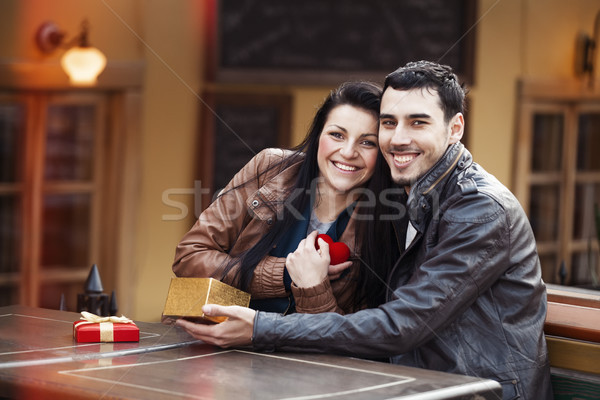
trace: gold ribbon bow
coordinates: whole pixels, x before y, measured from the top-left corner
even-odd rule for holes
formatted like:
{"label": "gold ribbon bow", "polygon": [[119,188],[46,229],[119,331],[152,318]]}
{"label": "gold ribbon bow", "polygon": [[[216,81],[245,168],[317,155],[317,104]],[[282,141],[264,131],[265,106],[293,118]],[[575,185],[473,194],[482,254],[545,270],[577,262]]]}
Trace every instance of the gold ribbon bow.
{"label": "gold ribbon bow", "polygon": [[100,342],[114,342],[113,323],[134,323],[132,320],[124,316],[119,317],[115,316],[103,317],[84,311],[81,312],[82,317],[79,319],[83,320],[74,325],[77,327],[82,325],[99,323],[100,332]]}

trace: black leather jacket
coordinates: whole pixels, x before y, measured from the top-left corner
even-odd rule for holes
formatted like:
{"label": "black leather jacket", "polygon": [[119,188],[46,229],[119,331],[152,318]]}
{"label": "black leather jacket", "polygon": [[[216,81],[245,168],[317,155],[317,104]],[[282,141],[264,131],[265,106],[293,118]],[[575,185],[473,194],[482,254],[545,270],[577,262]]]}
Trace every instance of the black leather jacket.
{"label": "black leather jacket", "polygon": [[376,309],[370,309],[344,316],[331,314],[283,316],[258,312],[255,320],[253,344],[257,350],[316,351],[367,357],[390,357],[393,363],[493,379],[502,383],[504,399],[551,399],[550,372],[543,328],[546,312],[546,296],[533,234],[526,216],[517,200],[502,184],[476,164],[462,144],[452,145],[433,168],[411,187],[405,215],[398,223],[399,243],[404,248],[405,228],[409,218],[418,233],[388,275],[389,290],[387,302]]}

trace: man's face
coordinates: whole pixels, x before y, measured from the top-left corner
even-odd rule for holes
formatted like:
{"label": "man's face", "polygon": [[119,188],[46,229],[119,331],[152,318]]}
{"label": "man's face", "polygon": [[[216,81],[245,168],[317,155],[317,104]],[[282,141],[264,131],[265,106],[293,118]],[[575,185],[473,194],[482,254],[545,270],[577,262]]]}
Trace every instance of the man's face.
{"label": "man's face", "polygon": [[382,153],[390,167],[392,178],[397,185],[404,186],[408,192],[412,184],[426,173],[442,156],[449,145],[458,142],[462,136],[464,128],[464,118],[459,112],[447,124],[444,119],[444,115],[437,92],[429,89],[397,90],[388,87],[382,96],[379,130],[379,143]]}

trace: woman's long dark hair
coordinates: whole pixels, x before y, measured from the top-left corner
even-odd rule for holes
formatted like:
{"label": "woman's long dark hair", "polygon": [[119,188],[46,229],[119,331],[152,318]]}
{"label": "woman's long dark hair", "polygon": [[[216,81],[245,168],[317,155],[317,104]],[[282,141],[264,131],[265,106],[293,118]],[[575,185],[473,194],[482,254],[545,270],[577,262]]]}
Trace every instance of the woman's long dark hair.
{"label": "woman's long dark hair", "polygon": [[389,167],[383,156],[379,153],[375,167],[375,171],[367,187],[367,191],[374,194],[376,199],[361,207],[357,210],[361,215],[361,220],[357,227],[357,232],[361,232],[360,255],[361,268],[358,273],[358,285],[354,300],[354,305],[365,305],[370,308],[374,308],[385,302],[388,273],[394,265],[400,254],[397,236],[391,220],[398,217],[398,208],[394,206],[397,191],[397,187],[392,181]]}
{"label": "woman's long dark hair", "polygon": [[[320,134],[331,111],[336,107],[342,105],[350,105],[371,112],[377,117],[379,113],[381,90],[378,85],[368,82],[347,82],[331,92],[317,111],[307,135],[301,144],[294,148],[294,153],[280,162],[271,166],[253,179],[260,179],[261,175],[273,170],[282,170],[295,163],[301,162],[296,181],[288,193],[294,193],[294,198],[283,209],[282,216],[275,220],[266,234],[251,248],[239,254],[232,254],[232,259],[224,268],[223,277],[235,266],[238,266],[234,280],[242,290],[248,290],[256,265],[267,255],[280,238],[297,220],[297,215],[290,210],[297,210],[301,213],[310,203],[313,183],[319,175],[317,159]],[[285,203],[287,199],[277,199],[275,204],[267,205],[274,208],[278,205]],[[238,186],[230,190],[235,190]]]}

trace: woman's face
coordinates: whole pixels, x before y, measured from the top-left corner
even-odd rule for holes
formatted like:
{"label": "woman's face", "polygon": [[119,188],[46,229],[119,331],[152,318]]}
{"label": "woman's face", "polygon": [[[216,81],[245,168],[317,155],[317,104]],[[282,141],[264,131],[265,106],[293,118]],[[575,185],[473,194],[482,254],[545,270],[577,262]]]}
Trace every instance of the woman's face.
{"label": "woman's face", "polygon": [[353,189],[364,185],[372,177],[379,149],[378,144],[378,120],[376,115],[369,111],[349,105],[341,105],[332,109],[329,114],[319,138],[319,144],[317,157],[321,181],[318,186],[321,193],[325,193],[332,189],[336,195],[346,193]]}

